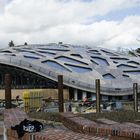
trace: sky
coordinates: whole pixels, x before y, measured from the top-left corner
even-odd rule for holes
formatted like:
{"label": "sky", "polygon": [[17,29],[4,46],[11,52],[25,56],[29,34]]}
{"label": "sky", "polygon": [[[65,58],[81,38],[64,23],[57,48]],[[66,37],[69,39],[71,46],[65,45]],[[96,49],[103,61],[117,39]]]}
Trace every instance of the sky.
{"label": "sky", "polygon": [[15,45],[20,45],[26,42],[30,44],[42,44],[63,42],[64,44],[87,45],[91,47],[97,46],[102,47],[109,49],[119,49],[117,48],[134,49],[140,47],[140,0],[0,0],[0,48],[7,47],[10,40],[14,41]]}

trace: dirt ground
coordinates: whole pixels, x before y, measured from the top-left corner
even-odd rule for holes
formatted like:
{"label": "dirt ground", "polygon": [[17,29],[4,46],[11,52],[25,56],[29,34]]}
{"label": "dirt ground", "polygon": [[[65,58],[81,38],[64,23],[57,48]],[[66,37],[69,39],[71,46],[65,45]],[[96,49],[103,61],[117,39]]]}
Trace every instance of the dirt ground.
{"label": "dirt ground", "polygon": [[0,135],[0,140],[3,140],[3,135]]}

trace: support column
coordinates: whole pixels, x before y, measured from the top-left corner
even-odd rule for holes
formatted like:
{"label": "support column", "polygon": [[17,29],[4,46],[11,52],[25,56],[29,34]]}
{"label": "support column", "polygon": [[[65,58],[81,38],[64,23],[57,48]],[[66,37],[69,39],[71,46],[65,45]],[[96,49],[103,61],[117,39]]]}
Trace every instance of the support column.
{"label": "support column", "polygon": [[64,108],[63,99],[63,75],[58,75],[58,93],[59,107],[59,112],[64,112]]}
{"label": "support column", "polygon": [[78,99],[78,93],[77,89],[74,89],[74,101],[77,101]]}
{"label": "support column", "polygon": [[82,98],[83,100],[86,96],[87,98],[87,92],[83,91],[82,94]]}
{"label": "support column", "polygon": [[4,79],[5,83],[5,108],[8,109],[12,107],[11,100],[11,89],[12,79],[10,74],[5,74],[5,81]]}
{"label": "support column", "polygon": [[134,102],[134,111],[137,112],[138,112],[138,84],[136,83],[133,84],[133,88]]}
{"label": "support column", "polygon": [[108,101],[108,96],[104,95],[102,95],[102,100],[104,101]]}
{"label": "support column", "polygon": [[100,80],[98,79],[97,78],[95,82],[96,88],[96,112],[99,113],[100,111]]}
{"label": "support column", "polygon": [[92,101],[95,101],[96,100],[96,96],[95,93],[92,93],[91,95]]}

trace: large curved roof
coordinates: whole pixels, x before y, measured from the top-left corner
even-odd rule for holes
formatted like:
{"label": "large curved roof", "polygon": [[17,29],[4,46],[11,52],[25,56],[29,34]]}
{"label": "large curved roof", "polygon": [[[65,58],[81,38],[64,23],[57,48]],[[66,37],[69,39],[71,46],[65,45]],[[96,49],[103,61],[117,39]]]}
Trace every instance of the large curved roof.
{"label": "large curved roof", "polygon": [[1,49],[0,52],[0,64],[4,64],[17,67],[37,73],[47,78],[57,81],[57,76],[60,74],[64,75],[64,84],[76,88],[81,89],[86,91],[95,92],[95,79],[101,79],[101,93],[109,95],[127,95],[132,94],[132,89],[133,83],[140,83],[140,57],[132,57],[124,56],[112,51],[103,48],[83,46],[79,46],[66,44],[59,44],[51,43],[53,44],[41,45],[23,45]]}

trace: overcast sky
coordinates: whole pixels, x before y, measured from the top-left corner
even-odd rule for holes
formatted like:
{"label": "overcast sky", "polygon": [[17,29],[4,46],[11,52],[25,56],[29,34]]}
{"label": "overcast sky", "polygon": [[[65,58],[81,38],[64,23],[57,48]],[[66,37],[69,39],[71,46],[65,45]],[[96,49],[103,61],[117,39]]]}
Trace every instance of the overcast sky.
{"label": "overcast sky", "polygon": [[114,49],[118,47],[135,49],[134,48],[140,47],[140,0],[0,0],[0,48],[7,47],[9,41],[13,40],[16,45],[21,44],[25,42],[32,43],[49,43],[53,42],[56,43],[61,41],[65,43],[77,44],[81,45],[81,44],[93,46],[101,46],[110,49]]}

